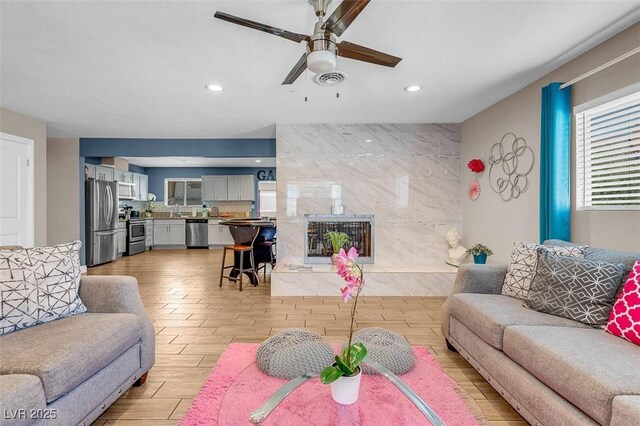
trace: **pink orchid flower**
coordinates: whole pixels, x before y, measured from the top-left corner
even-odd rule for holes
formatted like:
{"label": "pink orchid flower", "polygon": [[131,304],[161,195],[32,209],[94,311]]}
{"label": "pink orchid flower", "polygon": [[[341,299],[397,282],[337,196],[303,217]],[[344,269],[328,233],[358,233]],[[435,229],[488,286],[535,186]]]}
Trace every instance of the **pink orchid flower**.
{"label": "pink orchid flower", "polygon": [[351,288],[347,287],[341,288],[342,298],[345,303],[346,303],[353,297],[351,293]]}
{"label": "pink orchid flower", "polygon": [[358,291],[359,286],[364,284],[362,273],[356,262],[358,255],[357,249],[353,247],[347,252],[343,249],[341,249],[335,261],[338,275],[347,282],[347,286],[341,289],[342,299],[346,302],[353,297],[353,293]]}

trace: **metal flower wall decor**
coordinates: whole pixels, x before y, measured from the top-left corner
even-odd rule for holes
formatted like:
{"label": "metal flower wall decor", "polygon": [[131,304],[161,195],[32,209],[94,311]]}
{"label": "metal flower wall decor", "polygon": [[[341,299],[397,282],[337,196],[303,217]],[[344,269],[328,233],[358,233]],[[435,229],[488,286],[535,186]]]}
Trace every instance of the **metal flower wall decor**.
{"label": "metal flower wall decor", "polygon": [[489,179],[492,190],[500,195],[501,199],[506,202],[517,198],[528,189],[529,184],[529,180],[527,176],[533,168],[535,158],[533,150],[527,146],[525,139],[521,137],[517,137],[514,133],[508,132],[502,138],[499,142],[494,144],[491,149],[491,155],[488,160],[489,166]]}

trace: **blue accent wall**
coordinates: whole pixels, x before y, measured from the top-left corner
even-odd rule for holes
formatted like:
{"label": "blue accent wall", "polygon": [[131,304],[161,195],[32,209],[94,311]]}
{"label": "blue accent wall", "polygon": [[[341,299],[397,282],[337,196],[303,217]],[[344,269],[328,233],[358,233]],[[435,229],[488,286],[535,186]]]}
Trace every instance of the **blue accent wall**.
{"label": "blue accent wall", "polygon": [[133,164],[129,164],[129,171],[132,172],[142,174],[146,174],[146,169],[143,167],[138,166]]}
{"label": "blue accent wall", "polygon": [[131,139],[109,138],[80,138],[80,156],[89,157],[152,157],[175,156],[224,157],[275,157],[276,151],[276,143],[274,138],[262,139]]}

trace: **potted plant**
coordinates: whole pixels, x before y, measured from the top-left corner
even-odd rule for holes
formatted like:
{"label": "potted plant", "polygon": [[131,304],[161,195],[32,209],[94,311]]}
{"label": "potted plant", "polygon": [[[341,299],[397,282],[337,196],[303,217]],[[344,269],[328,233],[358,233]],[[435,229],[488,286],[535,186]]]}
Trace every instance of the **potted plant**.
{"label": "potted plant", "polygon": [[474,263],[479,264],[485,264],[488,256],[493,254],[492,250],[482,244],[478,243],[471,247],[472,248],[467,249],[467,253],[472,255],[474,259]]}
{"label": "potted plant", "polygon": [[329,242],[331,246],[333,251],[332,258],[332,263],[336,264],[335,263],[336,258],[341,249],[343,249],[349,241],[349,237],[346,233],[342,232],[333,231],[329,231],[326,233],[326,237]]}
{"label": "potted plant", "polygon": [[321,373],[320,378],[323,384],[331,384],[332,397],[336,402],[346,405],[357,402],[362,372],[359,366],[367,354],[367,348],[360,342],[352,344],[354,325],[357,305],[359,296],[364,285],[364,277],[362,269],[355,261],[358,256],[357,250],[353,246],[347,253],[341,248],[336,259],[336,265],[338,269],[338,274],[346,281],[347,285],[341,289],[341,295],[346,304],[350,299],[354,300],[351,309],[351,319],[348,343],[341,355],[336,355],[334,364],[325,368]]}

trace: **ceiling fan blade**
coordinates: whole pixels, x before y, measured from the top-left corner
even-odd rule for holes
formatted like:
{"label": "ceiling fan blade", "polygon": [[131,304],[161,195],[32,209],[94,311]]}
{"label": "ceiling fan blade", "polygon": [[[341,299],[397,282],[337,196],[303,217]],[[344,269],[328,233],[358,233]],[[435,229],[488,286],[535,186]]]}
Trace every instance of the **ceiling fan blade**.
{"label": "ceiling fan blade", "polygon": [[343,41],[337,45],[337,54],[340,56],[352,59],[389,67],[394,67],[403,59],[385,53],[352,43]]}
{"label": "ceiling fan blade", "polygon": [[249,20],[231,15],[223,12],[217,11],[213,17],[239,25],[278,36],[295,42],[301,42],[310,40],[310,37],[306,35],[292,32],[286,30]]}
{"label": "ceiling fan blade", "polygon": [[306,57],[306,53],[302,55],[302,56],[290,72],[282,83],[282,85],[290,85],[306,70],[307,66]]}
{"label": "ceiling fan blade", "polygon": [[332,32],[339,37],[357,17],[371,0],[343,0],[342,2],[334,11],[324,24],[322,28],[323,30],[327,30]]}

